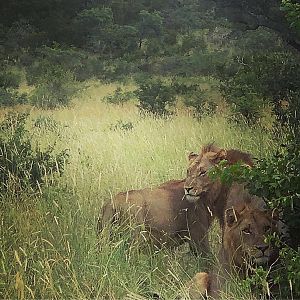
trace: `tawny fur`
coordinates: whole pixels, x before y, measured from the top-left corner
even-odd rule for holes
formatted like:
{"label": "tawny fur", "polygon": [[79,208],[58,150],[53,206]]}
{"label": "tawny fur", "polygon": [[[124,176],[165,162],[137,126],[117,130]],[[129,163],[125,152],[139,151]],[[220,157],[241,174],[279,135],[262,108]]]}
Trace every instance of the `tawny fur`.
{"label": "tawny fur", "polygon": [[[222,286],[231,273],[238,274],[244,278],[250,274],[247,272],[250,262],[260,265],[271,265],[278,257],[278,250],[270,244],[266,243],[266,236],[277,231],[278,223],[278,216],[272,211],[265,209],[263,200],[259,197],[250,195],[247,189],[242,184],[233,184],[228,193],[226,201],[226,206],[223,211],[224,217],[224,222],[222,230],[222,246],[219,255],[219,268],[215,267],[210,273],[201,272],[196,274],[194,278],[187,284],[188,290],[191,283],[194,283],[193,288],[190,293],[191,299],[200,299],[204,296],[208,295],[219,300]],[[195,289],[195,281],[198,285]]]}
{"label": "tawny fur", "polygon": [[211,221],[211,217],[205,213],[203,218],[201,215],[206,208],[201,205],[196,205],[185,200],[183,186],[185,180],[172,180],[152,189],[148,188],[139,190],[133,190],[126,192],[121,192],[114,197],[111,203],[107,203],[104,207],[98,221],[98,231],[101,231],[103,227],[116,218],[132,218],[136,224],[144,224],[152,239],[157,246],[165,245],[170,246],[177,246],[185,241],[189,242],[193,250],[204,252],[208,251],[207,229]]}

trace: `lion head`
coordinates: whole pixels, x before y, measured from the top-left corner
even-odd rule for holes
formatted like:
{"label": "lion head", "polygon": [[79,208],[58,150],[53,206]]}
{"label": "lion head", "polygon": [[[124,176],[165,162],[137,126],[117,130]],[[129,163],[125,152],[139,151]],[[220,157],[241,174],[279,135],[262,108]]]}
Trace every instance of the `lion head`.
{"label": "lion head", "polygon": [[277,225],[278,217],[276,213],[266,210],[262,210],[250,204],[244,203],[239,203],[225,210],[225,221],[223,231],[223,242],[224,252],[229,261],[234,263],[235,266],[244,267],[249,262],[259,265],[266,265],[274,261],[277,255],[277,250],[271,243],[267,241],[267,236],[277,231]]}
{"label": "lion head", "polygon": [[241,151],[233,149],[228,150],[222,149],[218,147],[213,144],[210,144],[203,147],[199,154],[191,153],[188,158],[189,158],[189,165],[187,171],[187,175],[184,187],[185,191],[186,199],[191,202],[195,202],[205,195],[208,191],[213,191],[212,187],[214,183],[207,174],[207,171],[220,162],[220,161],[225,160],[231,165],[240,161],[244,164],[250,166],[254,166],[250,155]]}

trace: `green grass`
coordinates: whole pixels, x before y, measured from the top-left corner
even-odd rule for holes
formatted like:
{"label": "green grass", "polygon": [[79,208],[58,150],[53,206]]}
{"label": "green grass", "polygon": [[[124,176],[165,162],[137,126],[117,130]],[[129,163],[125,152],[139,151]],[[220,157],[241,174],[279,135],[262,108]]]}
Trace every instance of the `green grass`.
{"label": "green grass", "polygon": [[[154,186],[169,179],[183,178],[186,172],[187,156],[190,151],[199,151],[202,144],[214,141],[220,146],[227,148],[233,147],[248,151],[259,157],[268,155],[274,151],[276,144],[267,132],[257,128],[238,127],[230,124],[223,114],[205,118],[199,122],[191,117],[188,111],[180,109],[177,115],[169,119],[154,119],[150,116],[141,117],[133,104],[129,103],[121,107],[102,103],[101,99],[116,88],[116,85],[105,85],[94,84],[82,93],[71,108],[52,111],[31,110],[31,117],[34,121],[39,115],[50,116],[59,123],[56,131],[37,128],[30,128],[33,142],[37,141],[45,146],[55,140],[57,150],[68,148],[70,153],[70,160],[62,177],[58,178],[55,187],[45,185],[41,193],[34,195],[24,195],[17,200],[7,195],[2,195],[0,205],[0,298],[23,298],[23,291],[25,298],[51,299],[56,298],[98,298],[119,299],[127,295],[131,299],[147,298],[153,291],[168,299],[175,299],[177,295],[184,292],[184,283],[197,272],[201,271],[205,262],[204,259],[193,257],[184,245],[175,251],[153,249],[145,242],[141,244],[132,242],[129,231],[121,228],[115,229],[116,238],[110,241],[107,235],[96,239],[95,226],[100,207],[119,191]],[[250,292],[235,284],[224,297],[236,299]],[[133,123],[132,130],[112,129],[119,120]],[[215,232],[211,236],[212,244],[219,245],[219,238]]]}

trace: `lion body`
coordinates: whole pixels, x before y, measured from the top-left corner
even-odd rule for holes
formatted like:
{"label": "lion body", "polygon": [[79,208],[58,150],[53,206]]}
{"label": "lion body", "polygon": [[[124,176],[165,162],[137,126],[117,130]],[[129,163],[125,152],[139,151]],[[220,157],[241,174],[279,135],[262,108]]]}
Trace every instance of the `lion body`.
{"label": "lion body", "polygon": [[196,205],[186,200],[184,194],[184,180],[172,180],[152,189],[148,188],[139,190],[133,190],[119,193],[113,198],[111,203],[107,203],[103,208],[101,216],[98,223],[98,229],[99,231],[111,221],[119,221],[123,218],[127,219],[130,218],[138,225],[143,224],[153,241],[158,246],[164,245],[171,246],[176,246],[187,240],[193,250],[204,252],[208,252],[207,228],[210,226],[211,218],[208,214],[202,214],[205,209],[202,204]]}
{"label": "lion body", "polygon": [[[197,282],[197,287],[198,293],[195,293],[195,287],[190,291],[191,299],[198,299],[207,294],[213,298],[221,298],[220,294],[223,285],[231,272],[237,273],[242,277],[249,276],[248,268],[250,265],[263,266],[272,264],[278,257],[278,249],[266,241],[266,236],[278,231],[278,218],[272,211],[266,210],[264,200],[258,197],[251,195],[244,185],[234,183],[228,191],[226,202],[223,212],[222,244],[219,254],[220,268],[215,267],[211,273],[197,273],[191,282]],[[187,287],[191,286],[189,281]]]}

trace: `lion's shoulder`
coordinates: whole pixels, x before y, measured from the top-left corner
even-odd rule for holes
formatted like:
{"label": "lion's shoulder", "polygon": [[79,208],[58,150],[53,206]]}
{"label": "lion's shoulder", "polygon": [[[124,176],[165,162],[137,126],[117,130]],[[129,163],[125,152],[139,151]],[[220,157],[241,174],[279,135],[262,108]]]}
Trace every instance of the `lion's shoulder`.
{"label": "lion's shoulder", "polygon": [[182,180],[171,180],[164,183],[158,186],[157,188],[161,189],[170,190],[178,190],[182,189],[182,192],[184,192],[184,187],[185,179],[180,179]]}

